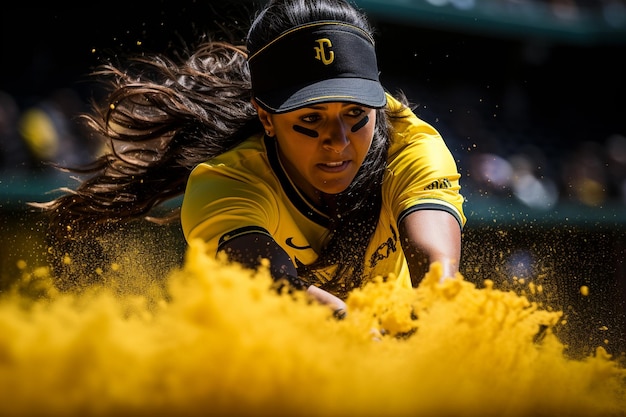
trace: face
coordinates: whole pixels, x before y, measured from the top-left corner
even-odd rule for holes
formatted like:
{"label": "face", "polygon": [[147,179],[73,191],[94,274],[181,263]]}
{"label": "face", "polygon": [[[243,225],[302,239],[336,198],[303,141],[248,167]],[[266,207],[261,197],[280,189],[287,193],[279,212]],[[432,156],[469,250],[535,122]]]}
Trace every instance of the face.
{"label": "face", "polygon": [[376,109],[354,104],[338,102],[319,104],[282,114],[270,114],[257,106],[257,111],[266,131],[277,140],[280,158],[287,172],[296,185],[314,201],[318,201],[320,193],[336,194],[345,190],[354,179],[366,156],[372,143],[376,118]]}

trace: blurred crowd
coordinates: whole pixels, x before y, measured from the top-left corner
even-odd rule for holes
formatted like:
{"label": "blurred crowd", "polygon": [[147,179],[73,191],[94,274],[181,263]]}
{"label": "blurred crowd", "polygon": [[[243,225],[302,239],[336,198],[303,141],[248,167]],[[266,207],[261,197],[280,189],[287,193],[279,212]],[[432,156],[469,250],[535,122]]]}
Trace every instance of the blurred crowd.
{"label": "blurred crowd", "polygon": [[[456,158],[462,175],[463,193],[474,201],[487,197],[512,199],[530,208],[547,211],[562,203],[570,203],[593,207],[612,205],[626,205],[626,113],[620,124],[610,119],[593,119],[600,116],[586,116],[587,109],[582,99],[556,109],[556,113],[566,113],[560,116],[535,110],[536,116],[531,116],[534,104],[519,85],[513,84],[504,89],[501,101],[493,112],[479,111],[481,103],[489,100],[488,96],[473,86],[459,84],[435,98],[429,97],[426,102],[439,104],[418,107],[416,111],[424,119],[434,123],[448,144]],[[596,124],[611,125],[607,130],[595,129]],[[561,99],[566,102],[572,99],[565,96]],[[572,107],[579,109],[569,115]],[[583,133],[573,134],[578,130]]]}
{"label": "blurred crowd", "polygon": [[[549,210],[559,203],[575,203],[593,207],[601,207],[611,204],[626,204],[626,136],[617,132],[596,140],[587,140],[562,147],[558,155],[549,146],[543,147],[530,137],[524,137],[503,128],[501,131],[484,132],[486,137],[492,136],[493,141],[477,145],[471,152],[457,151],[459,163],[464,169],[465,180],[463,184],[478,196],[511,197],[523,204],[534,209]],[[495,141],[510,142],[507,146],[501,146]]]}
{"label": "blurred crowd", "polygon": [[61,175],[60,171],[53,168],[53,164],[64,166],[79,166],[88,162],[98,154],[101,145],[86,134],[78,120],[78,115],[85,110],[85,103],[78,93],[70,88],[64,88],[55,91],[31,105],[23,106],[17,98],[6,92],[0,91],[0,179],[23,177],[27,180],[41,176]]}

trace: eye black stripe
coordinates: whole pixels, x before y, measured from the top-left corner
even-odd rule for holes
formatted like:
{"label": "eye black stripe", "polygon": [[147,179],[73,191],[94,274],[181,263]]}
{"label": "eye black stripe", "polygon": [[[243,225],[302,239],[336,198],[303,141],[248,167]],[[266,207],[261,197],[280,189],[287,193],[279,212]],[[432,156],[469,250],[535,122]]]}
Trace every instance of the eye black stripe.
{"label": "eye black stripe", "polygon": [[353,133],[357,131],[366,125],[369,121],[369,118],[366,114],[366,116],[354,125],[353,126],[351,129],[351,130]]}
{"label": "eye black stripe", "polygon": [[309,136],[313,138],[317,138],[320,134],[316,131],[299,125],[293,125],[293,130],[294,130],[299,133]]}

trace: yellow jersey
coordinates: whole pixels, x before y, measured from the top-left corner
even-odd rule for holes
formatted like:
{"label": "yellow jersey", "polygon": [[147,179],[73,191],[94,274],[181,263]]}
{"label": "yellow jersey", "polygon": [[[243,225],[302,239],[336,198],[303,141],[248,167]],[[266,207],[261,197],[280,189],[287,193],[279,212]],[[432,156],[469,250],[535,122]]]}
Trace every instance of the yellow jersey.
{"label": "yellow jersey", "polygon": [[[181,210],[182,228],[187,241],[202,239],[211,253],[217,254],[221,242],[246,233],[259,232],[268,234],[287,252],[296,267],[300,264],[309,265],[315,261],[330,236],[328,217],[314,206],[298,189],[287,175],[279,159],[275,141],[260,134],[251,137],[232,149],[196,167],[189,176]],[[402,109],[401,117],[392,121],[393,132],[388,153],[388,163],[382,185],[382,206],[377,226],[367,249],[363,283],[378,276],[386,277],[393,273],[401,282],[410,282],[408,267],[399,240],[398,225],[405,216],[417,210],[443,210],[453,215],[462,229],[466,220],[463,211],[463,198],[460,193],[459,174],[454,158],[438,132],[395,99],[388,95],[388,106],[395,110]],[[322,286],[325,277],[332,278],[332,271],[316,271],[318,281],[305,283]]]}

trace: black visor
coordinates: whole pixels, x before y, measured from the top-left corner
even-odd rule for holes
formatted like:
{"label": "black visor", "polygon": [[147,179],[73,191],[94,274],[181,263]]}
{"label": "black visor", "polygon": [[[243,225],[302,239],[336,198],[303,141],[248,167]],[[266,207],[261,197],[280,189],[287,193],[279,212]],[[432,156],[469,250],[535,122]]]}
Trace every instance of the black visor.
{"label": "black visor", "polygon": [[354,26],[339,22],[316,22],[291,29],[281,35],[248,58],[254,96],[259,105],[269,112],[276,113],[286,112],[318,103],[329,102],[350,102],[374,108],[384,107],[386,103],[385,92],[379,81],[378,70],[373,39],[365,32]]}

